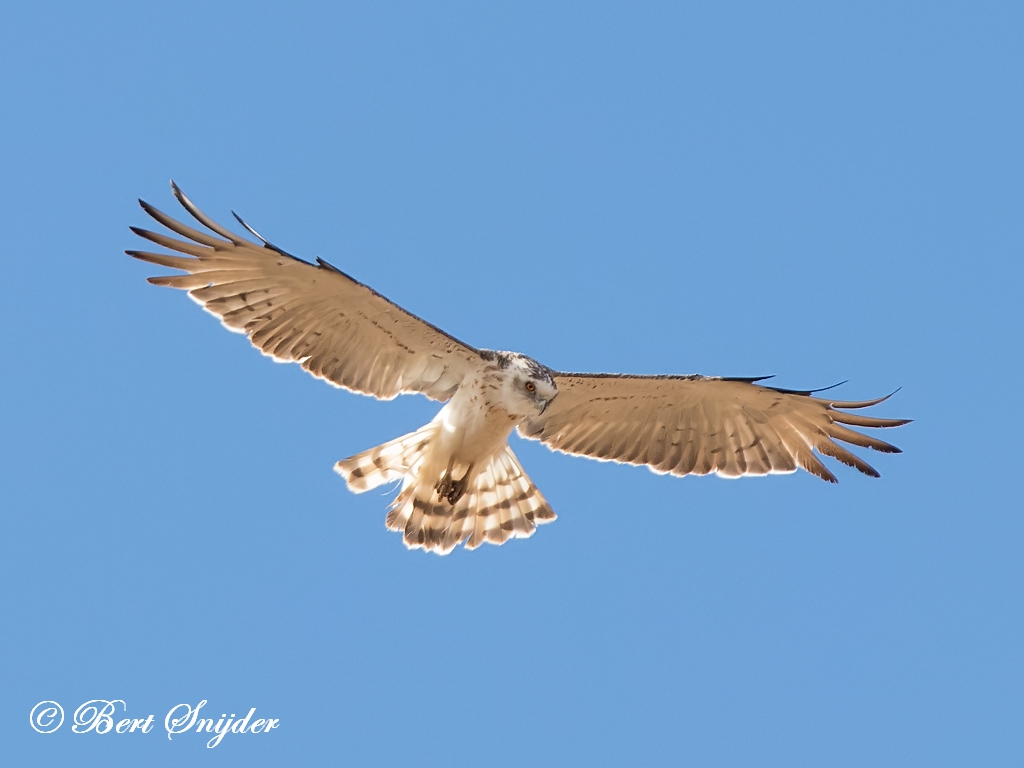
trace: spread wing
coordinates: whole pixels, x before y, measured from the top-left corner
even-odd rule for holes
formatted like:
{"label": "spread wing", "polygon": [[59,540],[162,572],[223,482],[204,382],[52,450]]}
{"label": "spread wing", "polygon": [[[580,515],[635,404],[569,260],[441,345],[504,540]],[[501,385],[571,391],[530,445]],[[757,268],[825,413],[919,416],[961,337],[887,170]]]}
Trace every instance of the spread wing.
{"label": "spread wing", "polygon": [[889,453],[901,452],[894,446],[848,427],[899,427],[910,420],[877,418],[846,412],[876,405],[888,398],[845,403],[812,396],[813,392],[776,389],[753,383],[761,379],[732,379],[697,376],[638,376],[557,373],[553,375],[559,393],[541,415],[519,426],[521,436],[540,440],[559,451],[649,467],[656,472],[679,475],[716,473],[726,477],[794,472],[799,466],[826,481],[838,481],[814,454],[815,450],[877,478],[877,471],[835,441],[840,441]]}
{"label": "spread wing", "polygon": [[185,240],[133,227],[132,231],[149,241],[183,255],[172,255],[134,250],[125,252],[141,260],[179,270],[186,274],[148,278],[152,284],[182,289],[232,331],[244,333],[259,350],[281,362],[298,362],[305,370],[337,386],[386,400],[401,393],[418,392],[440,401],[448,400],[468,373],[483,366],[478,351],[410,313],[319,258],[316,264],[303,261],[270,244],[239,218],[240,222],[260,243],[242,238],[211,221],[171,182],[177,200],[209,232],[192,229],[140,200],[140,204],[149,215]]}

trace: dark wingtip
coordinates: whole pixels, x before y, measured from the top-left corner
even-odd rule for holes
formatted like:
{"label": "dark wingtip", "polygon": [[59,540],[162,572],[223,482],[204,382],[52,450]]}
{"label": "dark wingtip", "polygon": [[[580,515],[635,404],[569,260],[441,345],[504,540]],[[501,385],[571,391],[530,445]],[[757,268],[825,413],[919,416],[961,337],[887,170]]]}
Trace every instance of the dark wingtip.
{"label": "dark wingtip", "polygon": [[770,375],[753,377],[722,377],[722,380],[729,381],[747,383],[754,383],[774,378],[774,374]]}
{"label": "dark wingtip", "polygon": [[809,393],[815,393],[829,390],[846,384],[850,380],[844,380],[835,384],[820,388],[808,390]]}
{"label": "dark wingtip", "polygon": [[900,387],[889,394],[879,398],[861,401],[831,401],[829,405],[833,408],[846,409],[856,409],[872,407],[886,401],[902,389]]}
{"label": "dark wingtip", "polygon": [[158,213],[159,213],[155,206],[140,198],[139,197],[138,202],[141,208],[149,215],[154,218],[159,219]]}
{"label": "dark wingtip", "polygon": [[234,218],[251,234],[256,237],[266,246],[271,247],[268,241],[264,238],[249,225],[232,209],[231,213]]}
{"label": "dark wingtip", "polygon": [[259,240],[265,247],[291,259],[305,263],[310,263],[298,257],[273,244],[261,235],[235,212],[231,210],[232,215],[248,232]]}
{"label": "dark wingtip", "polygon": [[882,398],[880,398],[878,402],[883,402],[889,399],[896,394],[902,389],[902,385]]}
{"label": "dark wingtip", "polygon": [[914,422],[914,419],[892,419],[890,424],[884,426],[892,426],[894,427],[903,426]]}
{"label": "dark wingtip", "polygon": [[173,194],[178,201],[187,209],[191,210],[190,202],[185,194],[172,178],[170,184]]}
{"label": "dark wingtip", "polygon": [[341,274],[345,274],[336,267],[320,257],[316,257],[316,263],[321,267]]}
{"label": "dark wingtip", "polygon": [[803,390],[790,389],[771,387],[767,387],[774,391],[785,394],[790,394],[804,396],[810,396],[814,394],[832,389],[848,383],[848,379],[835,384],[820,388],[816,388]]}

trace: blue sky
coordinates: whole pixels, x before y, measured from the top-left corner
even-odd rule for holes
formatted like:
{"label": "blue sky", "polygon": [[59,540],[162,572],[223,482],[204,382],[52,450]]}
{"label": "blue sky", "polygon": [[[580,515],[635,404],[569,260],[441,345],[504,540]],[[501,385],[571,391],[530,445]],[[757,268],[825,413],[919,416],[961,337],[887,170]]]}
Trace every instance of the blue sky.
{"label": "blue sky", "polygon": [[[5,361],[0,370],[1,742],[18,765],[406,765],[1009,766],[1024,763],[1024,520],[1019,469],[1024,203],[1024,13],[1013,3],[421,4],[37,3],[8,8],[0,34],[0,222],[3,230]],[[556,454],[517,439],[513,447],[560,517],[530,539],[442,558],[409,551],[384,526],[385,494],[351,495],[331,469],[334,461],[411,430],[431,418],[437,406],[414,396],[385,404],[342,392],[261,356],[178,293],[145,284],[153,269],[122,254],[138,244],[126,227],[146,224],[137,196],[172,212],[171,177],[211,216],[226,223],[233,208],[274,242],[305,258],[322,257],[475,346],[520,350],[559,370],[778,376],[780,386],[813,387],[849,379],[836,396],[854,400],[903,389],[876,413],[916,421],[887,435],[905,454],[866,456],[883,474],[873,481],[839,465],[837,487],[803,474],[759,479],[676,478]],[[167,739],[161,722],[171,706],[206,699],[211,710],[281,719],[275,732],[230,737],[211,751],[195,733]],[[151,734],[71,734],[72,711],[90,699],[124,699],[129,717],[156,716]],[[50,736],[32,731],[27,714],[42,699],[61,702],[69,721]]]}

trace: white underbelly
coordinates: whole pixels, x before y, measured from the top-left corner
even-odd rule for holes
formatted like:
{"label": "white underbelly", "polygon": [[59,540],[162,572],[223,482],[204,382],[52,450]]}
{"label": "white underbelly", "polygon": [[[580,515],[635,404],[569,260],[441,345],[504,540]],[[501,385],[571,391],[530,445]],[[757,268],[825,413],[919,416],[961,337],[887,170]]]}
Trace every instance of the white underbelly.
{"label": "white underbelly", "polygon": [[504,447],[512,430],[522,421],[522,417],[513,415],[492,400],[487,399],[480,390],[473,387],[467,387],[458,391],[451,401],[444,406],[434,419],[438,424],[438,433],[431,447],[427,473],[440,475],[446,470],[450,461],[454,461],[452,472],[455,477],[462,477],[472,464],[479,468],[486,465],[488,459]]}

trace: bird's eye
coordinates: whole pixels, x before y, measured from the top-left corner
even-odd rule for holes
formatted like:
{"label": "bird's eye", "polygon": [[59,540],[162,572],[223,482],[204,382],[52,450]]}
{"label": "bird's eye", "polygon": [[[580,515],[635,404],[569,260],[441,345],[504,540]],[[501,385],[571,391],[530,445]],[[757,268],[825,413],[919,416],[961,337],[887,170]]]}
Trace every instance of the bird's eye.
{"label": "bird's eye", "polygon": [[529,392],[533,392],[537,389],[535,385],[532,381],[528,381],[527,383],[526,381],[525,387]]}

